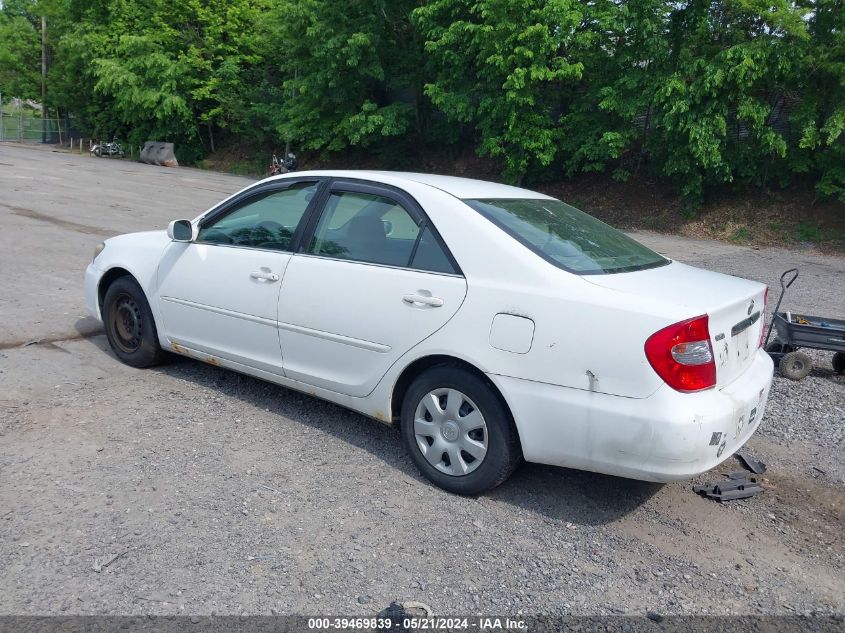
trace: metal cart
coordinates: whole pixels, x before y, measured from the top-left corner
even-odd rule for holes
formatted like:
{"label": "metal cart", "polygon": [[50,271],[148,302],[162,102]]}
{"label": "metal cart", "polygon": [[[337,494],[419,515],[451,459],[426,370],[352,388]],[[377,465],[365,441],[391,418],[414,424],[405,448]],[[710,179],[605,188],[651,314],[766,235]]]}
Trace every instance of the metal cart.
{"label": "metal cart", "polygon": [[[781,373],[784,377],[794,380],[801,380],[809,374],[812,368],[812,359],[806,354],[798,350],[802,348],[810,348],[835,352],[832,359],[833,370],[839,373],[845,372],[845,320],[814,316],[793,314],[789,312],[777,312],[786,291],[798,277],[799,273],[797,268],[786,270],[781,276],[780,281],[782,290],[774,311],[774,316],[767,332],[765,349],[778,365]],[[769,340],[774,327],[778,336],[769,344]]]}

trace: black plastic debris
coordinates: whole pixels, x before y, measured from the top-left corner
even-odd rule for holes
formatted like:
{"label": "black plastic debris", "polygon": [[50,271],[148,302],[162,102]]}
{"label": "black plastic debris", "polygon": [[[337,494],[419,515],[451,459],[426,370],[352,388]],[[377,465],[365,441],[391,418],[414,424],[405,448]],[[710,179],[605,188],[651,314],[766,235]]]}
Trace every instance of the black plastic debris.
{"label": "black plastic debris", "polygon": [[[382,630],[386,633],[412,633],[412,630],[404,626],[405,622],[409,620],[429,619],[432,615],[432,608],[424,603],[412,601],[406,601],[402,603],[396,601],[392,601],[389,606],[381,610],[377,615],[378,618],[389,619],[392,623],[392,628]],[[414,627],[413,631],[418,630]]]}
{"label": "black plastic debris", "polygon": [[766,472],[766,464],[760,461],[755,460],[745,453],[741,451],[734,455],[752,472],[756,474],[762,474]]}
{"label": "black plastic debris", "polygon": [[747,472],[742,471],[729,474],[727,481],[722,482],[712,485],[708,483],[702,486],[693,486],[694,492],[704,497],[721,502],[747,498],[754,496],[762,492],[763,488],[756,477],[749,476]]}

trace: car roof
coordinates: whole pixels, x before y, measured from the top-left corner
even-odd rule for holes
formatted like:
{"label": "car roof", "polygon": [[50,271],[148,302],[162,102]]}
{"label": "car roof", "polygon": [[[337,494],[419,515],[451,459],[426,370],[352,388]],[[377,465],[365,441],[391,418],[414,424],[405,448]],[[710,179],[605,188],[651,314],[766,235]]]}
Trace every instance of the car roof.
{"label": "car roof", "polygon": [[554,199],[549,196],[526,189],[498,183],[454,176],[408,172],[367,170],[318,170],[305,172],[295,172],[291,175],[317,175],[333,177],[344,177],[371,180],[388,184],[401,185],[402,181],[420,183],[443,191],[460,199]]}

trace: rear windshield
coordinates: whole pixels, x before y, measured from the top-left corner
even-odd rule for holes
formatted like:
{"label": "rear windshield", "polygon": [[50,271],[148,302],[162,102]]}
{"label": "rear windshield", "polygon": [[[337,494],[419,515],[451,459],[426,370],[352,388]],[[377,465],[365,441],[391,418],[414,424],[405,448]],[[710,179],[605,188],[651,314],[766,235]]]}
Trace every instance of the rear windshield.
{"label": "rear windshield", "polygon": [[517,240],[548,261],[567,271],[579,274],[607,274],[633,271],[656,267],[669,263],[667,259],[649,249],[616,229],[577,209],[558,200],[546,199],[469,199],[464,202]]}

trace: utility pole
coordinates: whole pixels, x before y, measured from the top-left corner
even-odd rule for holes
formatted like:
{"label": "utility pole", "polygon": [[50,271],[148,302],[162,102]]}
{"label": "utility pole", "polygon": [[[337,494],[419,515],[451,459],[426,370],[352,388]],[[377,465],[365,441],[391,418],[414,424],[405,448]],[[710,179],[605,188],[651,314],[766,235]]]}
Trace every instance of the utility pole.
{"label": "utility pole", "polygon": [[47,61],[47,52],[46,41],[47,23],[46,16],[42,15],[41,20],[41,103],[42,133],[42,144],[47,144],[47,128],[46,85]]}
{"label": "utility pole", "polygon": [[[289,136],[286,139],[284,155],[284,159],[286,159],[291,150],[291,140]],[[298,74],[298,69],[294,68],[294,80],[296,81]],[[295,95],[295,88],[291,87],[291,99],[293,99]]]}

